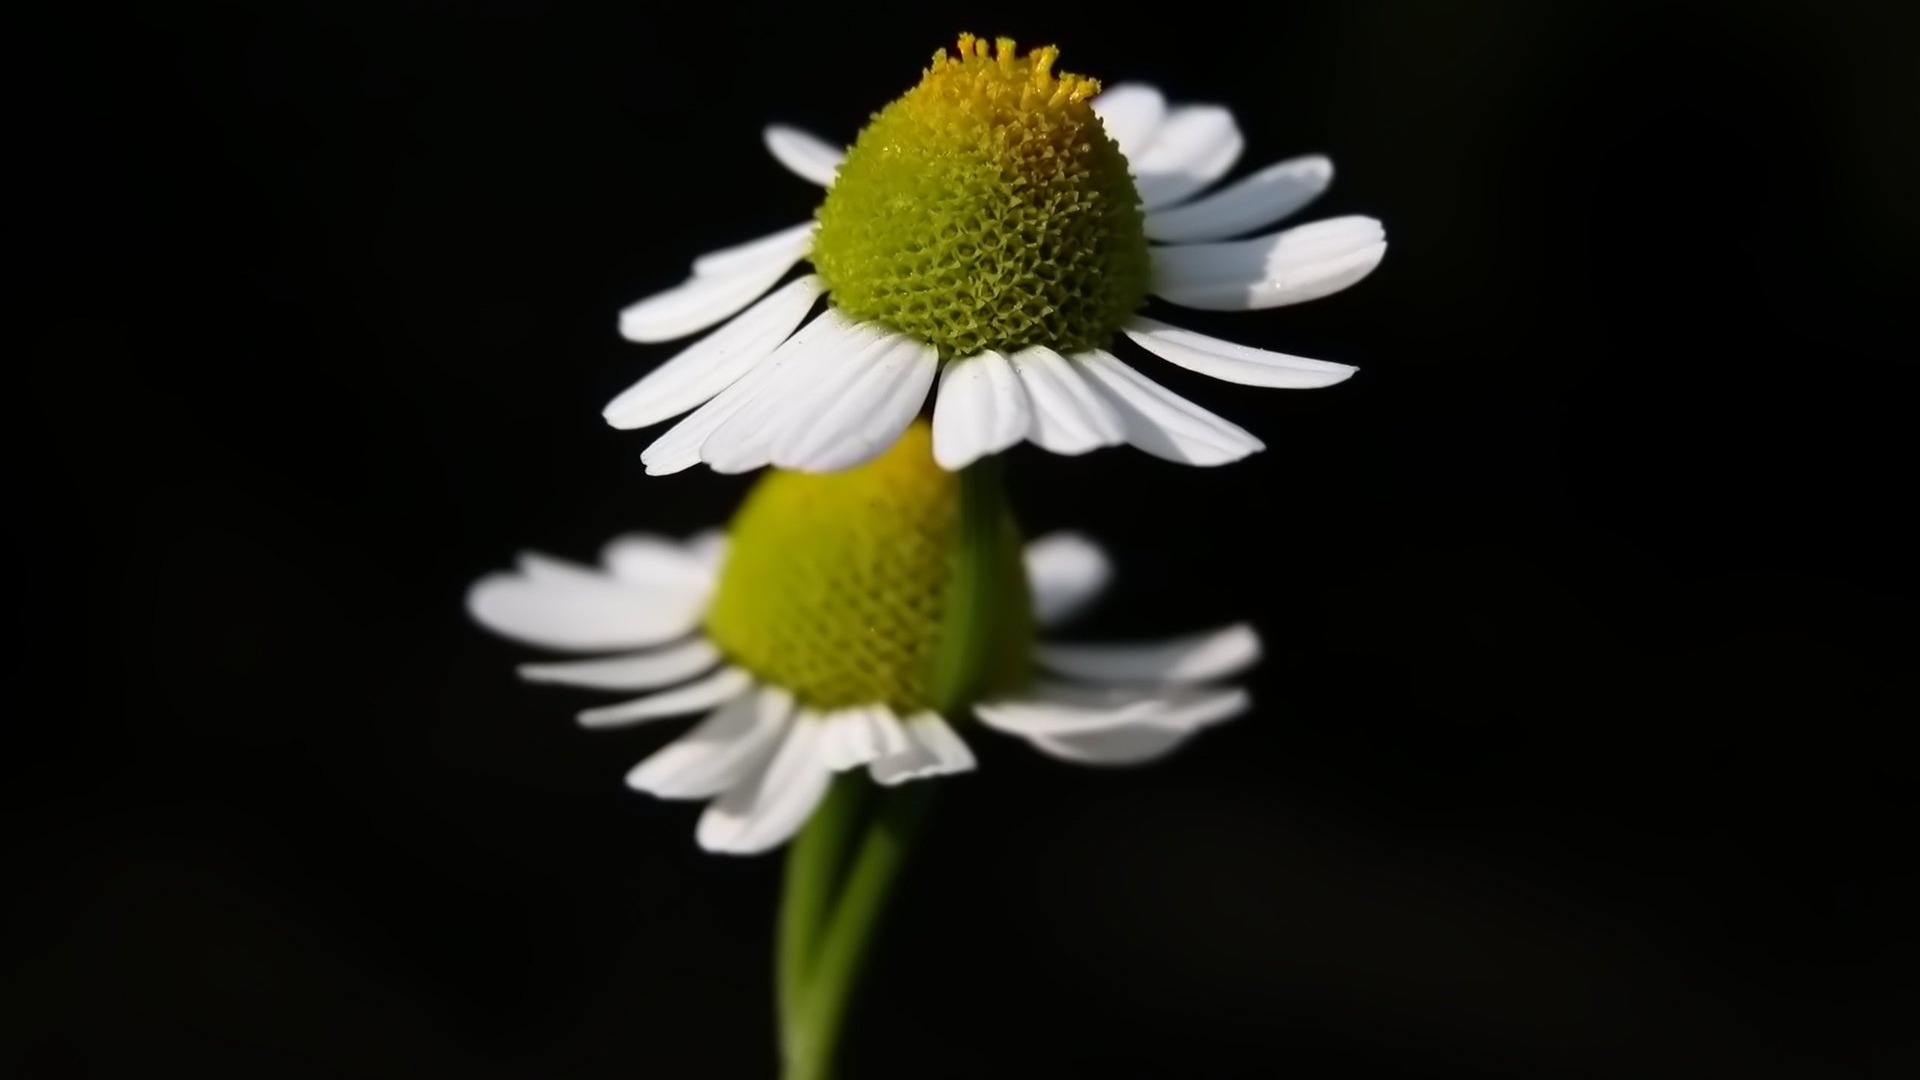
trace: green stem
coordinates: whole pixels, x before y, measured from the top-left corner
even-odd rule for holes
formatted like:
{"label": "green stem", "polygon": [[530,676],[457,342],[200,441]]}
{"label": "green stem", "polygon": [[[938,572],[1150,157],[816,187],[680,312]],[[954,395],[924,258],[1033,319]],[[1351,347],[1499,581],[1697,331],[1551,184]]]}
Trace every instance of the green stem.
{"label": "green stem", "polygon": [[[929,803],[933,785],[914,784],[884,793],[836,896],[837,876],[845,859],[849,825],[865,780],[848,776],[839,780],[796,842],[789,859],[777,959],[784,1080],[829,1080],[847,1006],[886,899]],[[959,712],[980,687],[994,647],[995,604],[1025,600],[997,595],[1005,568],[998,565],[1007,522],[999,462],[991,458],[963,471],[960,477],[959,531],[939,647],[933,659],[931,694],[933,708],[947,716]]]}
{"label": "green stem", "polygon": [[783,1044],[792,1042],[811,963],[817,948],[817,932],[822,927],[847,860],[852,831],[865,798],[865,783],[858,777],[838,777],[788,852],[779,921],[776,959],[778,1020]]}
{"label": "green stem", "polygon": [[846,1007],[885,901],[932,795],[932,785],[914,784],[886,794],[868,830],[824,934],[788,1043],[785,1080],[829,1080]]}

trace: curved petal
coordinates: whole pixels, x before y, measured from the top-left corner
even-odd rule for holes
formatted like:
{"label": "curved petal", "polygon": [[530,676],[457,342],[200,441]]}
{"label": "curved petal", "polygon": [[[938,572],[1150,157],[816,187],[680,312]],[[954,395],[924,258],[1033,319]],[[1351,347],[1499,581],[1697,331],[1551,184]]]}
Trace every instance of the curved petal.
{"label": "curved petal", "polygon": [[538,557],[527,557],[521,573],[494,573],[483,578],[468,590],[467,605],[470,615],[494,633],[537,646],[574,651],[598,651],[649,647],[681,636],[694,629],[704,611],[706,596],[703,590],[641,588],[619,581],[597,571]]}
{"label": "curved petal", "polygon": [[628,584],[642,587],[680,590],[709,591],[714,583],[713,569],[691,545],[657,534],[636,532],[618,536],[602,547],[601,562],[612,576]]}
{"label": "curved petal", "polygon": [[734,315],[774,285],[809,250],[814,223],[810,221],[747,243],[705,255],[694,262],[694,275],[682,284],[635,302],[621,311],[619,324],[622,337],[641,343],[666,341],[704,329]]}
{"label": "curved petal", "polygon": [[918,415],[928,396],[938,367],[938,353],[934,346],[896,333],[884,339],[880,350],[844,391],[828,399],[814,398],[818,407],[804,421],[796,411],[781,425],[773,440],[772,463],[782,468],[813,472],[836,471],[873,459],[893,445]]}
{"label": "curved petal", "polygon": [[1127,337],[1162,359],[1207,376],[1244,385],[1299,389],[1324,387],[1344,381],[1358,369],[1348,365],[1293,356],[1229,342],[1136,315],[1123,329]]}
{"label": "curved petal", "polygon": [[768,362],[766,375],[739,409],[713,430],[700,445],[699,458],[718,472],[729,473],[743,472],[771,464],[776,436],[791,426],[808,422],[825,404],[825,398],[859,378],[879,358],[889,335],[881,326],[850,320],[831,308],[797,337],[798,348],[782,351]]}
{"label": "curved petal", "polygon": [[1208,310],[1258,310],[1320,298],[1342,290],[1367,276],[1382,260],[1386,246],[1382,224],[1371,217],[1351,216],[1313,222],[1269,235],[1241,241],[1153,248],[1153,293],[1179,305]]}
{"label": "curved petal", "polygon": [[1324,155],[1310,155],[1278,162],[1192,202],[1147,213],[1144,230],[1149,240],[1178,243],[1220,240],[1270,225],[1302,209],[1329,186],[1333,173],[1332,163]]}
{"label": "curved petal", "polygon": [[1123,155],[1131,161],[1147,148],[1163,122],[1167,112],[1166,102],[1160,91],[1152,85],[1136,82],[1116,84],[1093,98],[1090,103],[1108,133],[1116,142]]}
{"label": "curved petal", "polygon": [[785,167],[802,178],[823,187],[830,186],[845,155],[844,151],[836,148],[813,134],[788,125],[772,124],[764,128],[763,139],[770,153]]}
{"label": "curved petal", "polygon": [[756,693],[743,694],[724,705],[691,730],[639,763],[627,774],[626,783],[633,789],[668,799],[694,799],[711,797],[735,786],[764,766],[789,721],[792,699],[782,691],[769,688]]}
{"label": "curved petal", "polygon": [[1021,350],[1010,357],[1010,363],[1029,398],[1032,410],[1029,439],[1044,449],[1064,455],[1074,455],[1125,442],[1126,434],[1121,419],[1104,397],[1092,389],[1074,363],[1051,349],[1036,346]]}
{"label": "curved petal", "polygon": [[969,747],[944,719],[929,710],[908,718],[901,727],[905,735],[905,745],[895,753],[873,761],[869,768],[871,779],[884,786],[894,786],[911,780],[970,771],[976,767],[976,759]]}
{"label": "curved petal", "polygon": [[1099,546],[1081,534],[1057,531],[1032,541],[1025,546],[1024,559],[1036,622],[1043,626],[1050,626],[1073,616],[1103,592],[1112,575],[1111,562]]}
{"label": "curved petal", "polygon": [[782,844],[798,831],[825,795],[834,773],[820,758],[820,743],[824,730],[821,724],[796,722],[787,725],[785,736],[762,770],[725,791],[704,812],[695,831],[699,846],[716,853],[757,854]]}
{"label": "curved petal", "polygon": [[1128,157],[1143,207],[1150,211],[1176,203],[1208,187],[1233,167],[1244,146],[1244,140],[1230,111],[1219,105],[1193,105],[1173,109],[1140,154]]}
{"label": "curved petal", "polygon": [[704,443],[719,429],[747,407],[768,408],[782,400],[774,395],[761,402],[762,390],[781,381],[785,370],[790,364],[807,362],[807,355],[817,348],[836,349],[852,345],[854,326],[830,306],[822,315],[808,323],[745,375],[673,426],[640,455],[649,475],[661,475],[681,471],[701,462]]}
{"label": "curved petal", "polygon": [[1027,393],[1005,355],[989,350],[946,363],[941,372],[933,422],[933,451],[936,462],[954,472],[986,456],[1002,452],[1026,438],[1032,426],[1033,409]]}
{"label": "curved petal", "polygon": [[1211,466],[1232,462],[1265,448],[1263,443],[1252,434],[1160,386],[1106,352],[1095,350],[1076,357],[1094,384],[1107,396],[1124,423],[1127,442],[1148,453],[1177,463]]}
{"label": "curved petal", "polygon": [[1193,731],[1147,725],[1132,725],[1071,735],[1045,735],[1029,738],[1029,744],[1055,758],[1077,764],[1097,766],[1126,766],[1147,764],[1165,757],[1191,737]]}
{"label": "curved petal", "polygon": [[1250,625],[1241,623],[1208,632],[1159,642],[1116,644],[1043,644],[1036,647],[1033,659],[1042,667],[1059,674],[1098,683],[1119,684],[1194,684],[1233,675],[1256,663],[1260,656],[1260,638]]}
{"label": "curved petal", "polygon": [[1042,683],[1021,697],[977,704],[973,711],[983,724],[1006,733],[1026,737],[1075,735],[1141,725],[1188,731],[1219,722],[1245,711],[1251,699],[1242,688],[1144,687],[1113,687],[1095,688]]}
{"label": "curved petal", "polygon": [[806,275],[772,293],[712,334],[687,347],[614,398],[603,410],[603,418],[614,428],[633,429],[651,425],[705,403],[741,377],[786,341],[805,317],[823,288],[815,275]]}
{"label": "curved petal", "polygon": [[744,669],[728,665],[699,680],[623,703],[581,711],[576,717],[581,726],[591,728],[615,727],[711,709],[751,691],[756,683]]}
{"label": "curved petal", "polygon": [[649,652],[591,660],[522,665],[517,669],[521,677],[530,682],[551,683],[595,689],[630,691],[668,686],[699,674],[720,662],[721,654],[712,643],[702,638],[696,638],[677,645]]}

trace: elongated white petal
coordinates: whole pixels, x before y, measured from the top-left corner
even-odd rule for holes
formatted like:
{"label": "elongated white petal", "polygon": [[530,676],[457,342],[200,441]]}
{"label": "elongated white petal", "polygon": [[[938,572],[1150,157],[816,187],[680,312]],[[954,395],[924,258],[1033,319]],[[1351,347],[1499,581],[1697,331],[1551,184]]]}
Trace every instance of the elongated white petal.
{"label": "elongated white petal", "polygon": [[552,683],[589,688],[626,691],[651,689],[671,685],[701,673],[719,663],[721,653],[704,638],[695,638],[676,645],[650,652],[592,660],[520,665],[518,670],[521,677],[530,682]]}
{"label": "elongated white petal", "polygon": [[785,167],[800,177],[823,187],[830,186],[846,153],[812,134],[788,125],[772,124],[764,129],[763,138],[770,153]]}
{"label": "elongated white petal", "polygon": [[645,343],[666,341],[704,329],[740,311],[769,288],[806,254],[811,242],[812,221],[751,242],[705,256],[695,262],[694,276],[677,286],[634,303],[620,312],[620,333],[629,340]]}
{"label": "elongated white petal", "polygon": [[1131,161],[1146,149],[1164,121],[1167,110],[1165,99],[1158,89],[1146,83],[1129,82],[1115,85],[1093,98],[1090,104],[1110,136],[1114,138],[1124,156]]}
{"label": "elongated white petal", "polygon": [[726,666],[699,680],[626,702],[582,711],[576,717],[581,726],[591,728],[615,727],[710,709],[753,689],[754,681],[745,670],[732,666]]}
{"label": "elongated white petal", "polygon": [[1235,461],[1264,448],[1261,441],[1243,429],[1160,386],[1106,352],[1097,349],[1075,357],[1096,386],[1107,396],[1124,423],[1127,442],[1145,452],[1179,463],[1209,466]]}
{"label": "elongated white petal", "polygon": [[1078,613],[1104,590],[1112,575],[1111,562],[1099,546],[1081,534],[1057,531],[1029,542],[1024,551],[1024,560],[1036,622],[1043,626],[1053,625]]}
{"label": "elongated white petal", "polygon": [[824,728],[818,722],[792,722],[777,750],[758,775],[742,781],[720,795],[704,812],[697,827],[696,839],[703,848],[719,853],[753,854],[765,851],[785,842],[804,824],[828,789],[833,773],[820,759],[819,747]]}
{"label": "elongated white petal", "polygon": [[893,445],[921,411],[938,367],[938,352],[933,346],[896,333],[888,336],[866,367],[843,391],[830,399],[813,398],[816,407],[803,422],[799,413],[792,414],[776,431],[771,461],[781,468],[815,472],[834,471],[869,461]]}
{"label": "elongated white petal", "polygon": [[1037,346],[1019,351],[1008,359],[1031,403],[1032,415],[1028,438],[1044,449],[1067,456],[1125,442],[1126,433],[1120,417],[1104,397],[1092,389],[1074,363],[1053,350]]}
{"label": "elongated white petal", "polygon": [[771,353],[792,334],[821,292],[821,283],[815,275],[807,275],[780,288],[719,329],[675,355],[612,400],[603,411],[603,418],[614,428],[633,429],[648,426],[698,406],[725,389]]}
{"label": "elongated white petal", "polygon": [[1099,766],[1126,766],[1146,764],[1165,757],[1187,740],[1192,734],[1190,730],[1149,725],[1131,725],[1071,735],[1043,735],[1031,737],[1028,741],[1032,746],[1053,757],[1076,764]]}
{"label": "elongated white petal", "polygon": [[588,568],[574,567],[556,560],[528,557],[522,559],[523,574],[495,573],[480,580],[467,593],[469,614],[488,629],[507,637],[538,646],[565,650],[592,651],[638,648],[659,644],[687,633],[696,626],[705,606],[705,595],[700,591],[650,589],[633,586]]}
{"label": "elongated white petal", "polygon": [[1252,665],[1260,658],[1260,640],[1250,624],[1240,623],[1210,632],[1157,642],[1118,644],[1042,644],[1035,649],[1034,658],[1040,666],[1057,673],[1098,683],[1191,684],[1230,676]]}
{"label": "elongated white petal", "polygon": [[1018,698],[976,704],[974,713],[986,726],[1020,736],[1072,735],[1143,724],[1191,731],[1244,712],[1251,699],[1241,688],[1147,687],[1081,687],[1042,683]]}
{"label": "elongated white petal", "polygon": [[1145,233],[1150,240],[1179,243],[1221,240],[1270,225],[1302,209],[1329,186],[1333,172],[1331,160],[1321,155],[1310,155],[1278,162],[1194,201],[1146,214]]}
{"label": "elongated white petal", "polygon": [[678,591],[709,592],[715,582],[712,568],[687,544],[661,535],[648,533],[630,533],[614,538],[602,547],[601,562],[616,579],[635,586]]}
{"label": "elongated white petal", "polygon": [[1128,156],[1142,204],[1149,211],[1179,202],[1207,187],[1232,168],[1245,144],[1230,111],[1218,105],[1194,105],[1172,109],[1141,154]]}
{"label": "elongated white petal", "polygon": [[890,332],[874,324],[855,322],[831,308],[796,336],[795,348],[783,349],[768,360],[765,378],[754,387],[747,400],[700,444],[700,460],[722,473],[745,472],[771,463],[776,436],[790,425],[807,423],[828,403],[827,396],[858,379],[883,354]]}
{"label": "elongated white petal", "polygon": [[1316,299],[1340,291],[1367,276],[1380,263],[1386,248],[1383,226],[1373,217],[1351,216],[1313,222],[1262,237],[1233,242],[1156,247],[1151,252],[1154,293],[1174,303],[1206,310],[1257,310]]}
{"label": "elongated white petal", "polygon": [[933,454],[943,468],[956,471],[983,457],[1002,452],[1027,437],[1032,425],[1033,408],[1027,393],[1005,355],[991,350],[946,363],[941,372],[933,423]]}
{"label": "elongated white petal", "polygon": [[936,713],[929,711],[910,716],[902,726],[907,742],[897,753],[874,760],[868,770],[872,779],[885,786],[894,786],[914,779],[965,772],[976,768],[976,759],[964,740]]}
{"label": "elongated white petal", "polygon": [[1358,369],[1348,365],[1293,356],[1229,342],[1136,315],[1122,331],[1143,348],[1174,364],[1214,378],[1245,385],[1301,389],[1323,387],[1345,381]]}
{"label": "elongated white petal", "polygon": [[633,789],[669,799],[709,798],[733,787],[766,764],[789,720],[793,701],[784,691],[768,687],[757,692],[744,694],[729,701],[694,728],[633,767],[625,781]]}
{"label": "elongated white petal", "polygon": [[[830,306],[823,314],[806,325],[733,384],[672,427],[641,454],[650,476],[677,472],[701,462],[704,443],[738,413],[756,402],[769,385],[777,387],[785,377],[783,373],[793,363],[805,363],[808,355],[815,347],[840,348],[848,346],[853,325]],[[774,395],[755,407],[762,408],[777,404],[781,399]]]}

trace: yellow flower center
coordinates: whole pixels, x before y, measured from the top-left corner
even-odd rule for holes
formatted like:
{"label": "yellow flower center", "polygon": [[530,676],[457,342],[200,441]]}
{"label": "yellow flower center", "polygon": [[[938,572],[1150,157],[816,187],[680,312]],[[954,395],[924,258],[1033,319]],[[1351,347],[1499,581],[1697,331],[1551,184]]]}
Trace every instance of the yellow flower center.
{"label": "yellow flower center", "polygon": [[[826,475],[772,470],[757,484],[731,524],[728,554],[705,628],[730,659],[765,681],[786,688],[809,707],[832,708],[883,703],[903,715],[939,705],[940,655],[954,633],[985,637],[969,692],[983,694],[1015,690],[1026,678],[1033,630],[1018,529],[997,491],[985,507],[966,507],[966,475],[942,470],[931,456],[931,428],[917,421],[886,454],[862,466]],[[977,621],[979,596],[959,595],[965,589],[984,589],[992,600],[984,626]],[[985,537],[967,530],[968,514],[986,515]]]}
{"label": "yellow flower center", "polygon": [[940,50],[916,87],[875,115],[851,148],[819,212],[812,259],[834,305],[851,317],[877,322],[935,345],[948,357],[1038,345],[1069,352],[1105,346],[1146,297],[1150,262],[1139,202],[1125,159],[1089,104],[1100,85],[1087,77],[1052,72],[1059,51],[1050,45],[1020,57],[1011,38],[994,44],[961,34],[956,56]]}

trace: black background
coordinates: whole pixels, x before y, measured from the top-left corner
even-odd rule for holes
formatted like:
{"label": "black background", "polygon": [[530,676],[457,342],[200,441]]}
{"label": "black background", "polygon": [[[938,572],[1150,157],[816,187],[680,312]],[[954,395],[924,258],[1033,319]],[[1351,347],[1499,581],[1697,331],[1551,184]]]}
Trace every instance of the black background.
{"label": "black background", "polygon": [[1183,316],[1185,326],[1364,368],[1350,384],[1314,394],[1247,390],[1154,365],[1152,375],[1264,436],[1270,450],[1229,469],[1184,470],[1133,452],[1014,456],[1016,498],[1034,532],[1071,525],[1107,541],[1122,579],[1083,634],[1163,633],[1251,617],[1269,642],[1256,711],[1143,772],[1080,771],[981,733],[982,771],[947,786],[851,1021],[848,1077],[1909,1076],[1916,944],[1911,757],[1894,749],[1914,714],[1902,450],[1916,212],[1914,28],[1899,4],[1342,2],[1236,6],[906,5],[881,19],[839,8],[462,3],[155,5],[139,13],[76,9],[13,36],[14,253],[28,271],[12,341],[17,628],[7,785],[3,1051],[32,1075],[119,1075],[174,1064],[255,1076],[771,1076],[768,958],[778,860],[707,857],[692,845],[693,809],[628,794],[620,776],[675,726],[586,734],[568,719],[587,696],[513,681],[517,651],[466,622],[463,588],[526,546],[584,559],[617,531],[686,532],[723,520],[745,483],[703,471],[643,479],[640,435],[605,429],[599,406],[671,350],[617,339],[616,309],[679,278],[694,255],[802,220],[818,194],[766,158],[758,129],[778,118],[844,141],[961,28],[1063,46],[1065,68],[1233,105],[1249,140],[1245,168],[1319,149],[1341,170],[1319,211],[1382,217],[1393,247],[1374,277],[1333,299],[1251,316]]}

